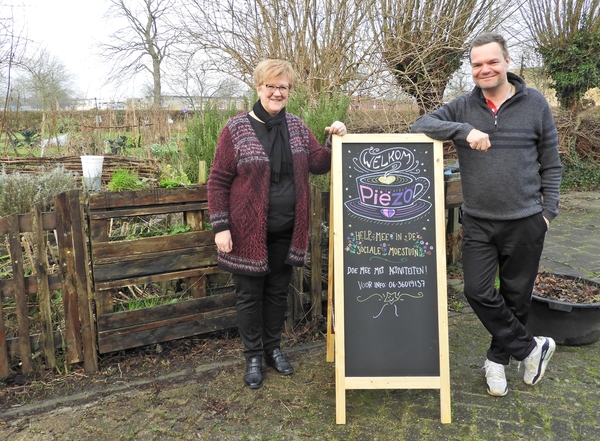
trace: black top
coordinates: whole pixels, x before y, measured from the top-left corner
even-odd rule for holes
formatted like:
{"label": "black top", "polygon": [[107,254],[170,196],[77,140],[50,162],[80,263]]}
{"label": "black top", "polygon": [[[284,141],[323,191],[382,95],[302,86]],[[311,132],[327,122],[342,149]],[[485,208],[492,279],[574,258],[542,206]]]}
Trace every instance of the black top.
{"label": "black top", "polygon": [[[267,223],[267,232],[276,232],[288,230],[293,227],[295,215],[295,187],[292,175],[282,175],[278,183],[271,182],[270,188],[269,205]],[[265,148],[268,157],[270,152],[266,150],[269,145],[269,140],[268,131],[265,125],[248,114],[251,124],[259,140]],[[283,148],[291,149],[288,144]]]}

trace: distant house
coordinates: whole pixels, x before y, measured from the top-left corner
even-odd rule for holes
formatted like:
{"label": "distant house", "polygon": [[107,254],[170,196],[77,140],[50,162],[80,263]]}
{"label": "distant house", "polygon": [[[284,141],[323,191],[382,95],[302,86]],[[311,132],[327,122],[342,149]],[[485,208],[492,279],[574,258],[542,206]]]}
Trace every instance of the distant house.
{"label": "distant house", "polygon": [[163,108],[169,110],[183,110],[184,108],[188,110],[199,109],[203,108],[207,103],[216,104],[219,110],[226,110],[232,107],[239,111],[245,110],[247,105],[245,100],[243,98],[235,97],[223,97],[175,96],[169,96],[167,95],[162,97]]}
{"label": "distant house", "polygon": [[103,110],[125,110],[126,108],[126,102],[120,101],[108,100],[110,101],[99,101],[98,104],[98,109]]}

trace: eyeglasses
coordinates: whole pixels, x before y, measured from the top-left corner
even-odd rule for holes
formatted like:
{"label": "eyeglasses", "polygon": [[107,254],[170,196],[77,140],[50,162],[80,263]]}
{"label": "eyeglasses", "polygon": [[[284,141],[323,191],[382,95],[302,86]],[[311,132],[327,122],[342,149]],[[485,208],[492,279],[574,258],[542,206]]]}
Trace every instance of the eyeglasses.
{"label": "eyeglasses", "polygon": [[289,93],[291,87],[289,86],[277,86],[270,84],[264,84],[265,87],[269,93],[269,94],[273,94],[277,89],[283,95]]}

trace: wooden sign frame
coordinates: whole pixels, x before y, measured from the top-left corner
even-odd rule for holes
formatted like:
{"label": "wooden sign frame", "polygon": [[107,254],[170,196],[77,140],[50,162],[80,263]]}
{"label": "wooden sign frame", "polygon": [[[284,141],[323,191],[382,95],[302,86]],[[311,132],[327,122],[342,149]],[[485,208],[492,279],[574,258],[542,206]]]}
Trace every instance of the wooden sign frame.
{"label": "wooden sign frame", "polygon": [[[443,167],[443,143],[421,134],[349,134],[343,137],[333,136],[332,169],[331,217],[333,250],[330,254],[330,266],[335,274],[329,279],[333,294],[328,300],[328,361],[330,357],[329,347],[334,346],[336,389],[336,424],[346,424],[346,389],[440,389],[441,423],[451,423],[446,264],[445,239],[445,205]],[[416,204],[417,198],[411,200],[412,196],[424,193],[413,184],[411,188],[401,187],[406,195],[405,208],[394,210],[366,205],[381,202],[385,207],[391,203],[388,195],[380,201],[374,200],[375,196],[384,194],[380,183],[376,182],[359,194],[359,175],[363,173],[373,182],[376,168],[390,174],[398,172],[396,176],[408,176],[407,181],[415,181],[421,173],[427,173],[429,184],[425,195],[417,201],[424,206],[417,215],[434,219],[433,226],[429,222],[426,234],[435,239],[433,265],[435,269],[433,279],[428,285],[435,285],[433,292],[420,288],[418,295],[429,298],[428,302],[437,302],[437,309],[433,303],[433,315],[437,315],[437,335],[430,339],[437,340],[439,356],[439,372],[422,375],[382,375],[378,373],[371,377],[367,371],[364,375],[347,376],[346,333],[356,327],[356,320],[346,324],[345,297],[356,303],[356,283],[345,287],[346,272],[354,272],[355,268],[346,268],[345,261],[349,248],[344,217],[358,218],[364,214],[366,222],[372,223],[375,230],[378,225],[389,230],[396,221],[399,231],[419,222],[405,213]],[[383,306],[380,313],[396,319],[406,305],[417,309],[419,304],[407,290],[392,293],[398,295],[388,302],[385,295],[372,294]],[[393,167],[382,163],[398,157],[396,153],[405,155]],[[387,152],[387,159],[376,158],[378,152]],[[391,344],[403,345],[403,338],[396,338]],[[406,360],[410,373],[416,363]],[[411,327],[411,335],[418,336],[420,331]],[[428,357],[437,357],[434,350],[429,350]],[[374,328],[382,324],[374,320],[365,323],[373,323]],[[425,362],[427,369],[436,363]],[[371,360],[372,365],[377,366],[378,360]],[[418,157],[424,157],[427,161],[418,161]],[[386,178],[381,178],[381,182],[387,183]],[[402,232],[395,236],[402,238]],[[334,345],[330,341],[333,334]],[[370,200],[364,198],[372,196]]]}

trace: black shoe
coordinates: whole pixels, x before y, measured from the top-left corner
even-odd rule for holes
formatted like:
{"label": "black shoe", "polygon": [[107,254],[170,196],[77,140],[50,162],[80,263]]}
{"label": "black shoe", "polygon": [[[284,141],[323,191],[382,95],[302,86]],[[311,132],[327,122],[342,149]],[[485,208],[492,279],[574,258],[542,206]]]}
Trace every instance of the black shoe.
{"label": "black shoe", "polygon": [[262,360],[260,356],[256,356],[249,358],[246,362],[246,370],[244,376],[244,382],[249,388],[254,389],[260,388],[262,386],[263,378],[262,374],[261,369]]}
{"label": "black shoe", "polygon": [[284,375],[290,375],[294,373],[294,369],[292,365],[285,359],[280,349],[276,347],[271,353],[266,355],[266,364],[274,368],[279,374]]}

